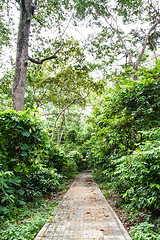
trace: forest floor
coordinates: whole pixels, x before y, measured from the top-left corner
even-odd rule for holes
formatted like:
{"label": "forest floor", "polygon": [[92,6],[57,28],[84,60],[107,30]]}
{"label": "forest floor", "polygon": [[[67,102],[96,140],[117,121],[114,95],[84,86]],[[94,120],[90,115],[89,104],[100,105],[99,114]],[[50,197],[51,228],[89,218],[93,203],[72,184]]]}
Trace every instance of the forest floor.
{"label": "forest floor", "polygon": [[89,171],[84,171],[78,175],[73,183],[53,213],[54,219],[51,223],[46,223],[34,240],[67,240],[72,239],[87,240],[100,240],[104,239],[108,240],[112,239],[117,240],[132,240],[121,222],[113,210],[108,203],[101,191],[96,184],[93,179]]}

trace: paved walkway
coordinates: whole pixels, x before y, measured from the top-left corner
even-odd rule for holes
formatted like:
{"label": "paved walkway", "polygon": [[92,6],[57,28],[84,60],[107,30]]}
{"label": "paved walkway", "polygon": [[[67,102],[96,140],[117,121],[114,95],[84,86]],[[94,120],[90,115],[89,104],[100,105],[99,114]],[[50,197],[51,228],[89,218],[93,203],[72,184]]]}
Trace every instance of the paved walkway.
{"label": "paved walkway", "polygon": [[46,223],[34,240],[70,240],[74,239],[85,240],[108,240],[112,239],[117,240],[132,240],[115,213],[109,205],[101,191],[93,180],[89,172],[86,171],[80,174],[79,174],[66,194],[56,209],[53,214],[55,217],[53,223]]}

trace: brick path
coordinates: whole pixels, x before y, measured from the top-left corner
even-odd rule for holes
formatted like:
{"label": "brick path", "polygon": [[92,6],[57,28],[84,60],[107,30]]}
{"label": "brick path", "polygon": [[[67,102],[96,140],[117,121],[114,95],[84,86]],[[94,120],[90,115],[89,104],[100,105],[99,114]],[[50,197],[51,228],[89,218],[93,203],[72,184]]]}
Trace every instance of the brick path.
{"label": "brick path", "polygon": [[80,174],[79,174],[70,188],[56,209],[53,214],[55,217],[53,223],[46,223],[34,240],[70,240],[74,239],[85,240],[132,240],[115,213],[109,205],[101,191],[93,180],[89,172],[86,171]]}

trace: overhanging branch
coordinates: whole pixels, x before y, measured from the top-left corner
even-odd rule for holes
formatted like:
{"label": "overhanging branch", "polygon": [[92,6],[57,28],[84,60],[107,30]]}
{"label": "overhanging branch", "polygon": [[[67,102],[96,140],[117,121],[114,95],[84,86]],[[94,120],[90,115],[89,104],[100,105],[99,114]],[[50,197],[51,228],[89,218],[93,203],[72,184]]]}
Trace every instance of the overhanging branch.
{"label": "overhanging branch", "polygon": [[42,63],[48,60],[55,59],[58,57],[56,55],[52,55],[52,56],[44,58],[40,60],[35,59],[30,57],[28,57],[28,61],[29,60],[34,63],[37,64],[44,64]]}
{"label": "overhanging branch", "polygon": [[151,33],[156,27],[160,22],[160,16],[159,18],[155,23],[149,30],[144,41],[142,49],[139,55],[135,64],[135,65],[134,69],[137,70],[141,59],[143,55],[147,45],[149,37]]}
{"label": "overhanging branch", "polygon": [[[72,13],[68,23],[63,32],[61,36],[61,43],[59,49],[55,51],[55,53],[51,56],[44,58],[40,60],[33,58],[28,56],[28,60],[36,64],[40,64],[38,65],[44,64],[42,63],[48,60],[56,59],[57,58],[56,54],[62,49],[63,43],[62,37],[65,33],[69,25],[73,15],[73,13]],[[38,0],[35,0],[33,6],[33,13],[34,13],[35,9],[36,9]],[[38,18],[34,17],[38,22],[42,25],[42,24],[40,20]],[[31,14],[33,15],[35,14],[33,14]]]}
{"label": "overhanging branch", "polygon": [[[159,17],[155,23],[151,26],[144,40],[142,48],[140,53],[134,65],[134,62],[132,60],[132,55],[130,51],[128,49],[119,31],[113,26],[112,25],[108,20],[104,14],[101,10],[97,4],[97,11],[99,15],[103,16],[103,17],[105,21],[117,35],[121,42],[126,52],[126,57],[127,55],[129,59],[129,63],[132,65],[133,69],[137,71],[139,66],[139,64],[145,51],[148,41],[149,37],[151,33],[156,27],[160,22],[160,17],[159,12],[156,11],[154,7],[154,9],[159,16]],[[113,19],[112,14],[110,14],[111,20]],[[149,5],[152,6],[153,9],[153,5]]]}
{"label": "overhanging branch", "polygon": [[41,64],[39,65],[44,64],[42,63],[48,60],[55,59],[57,58],[57,55],[56,54],[61,50],[63,45],[63,41],[61,41],[61,44],[58,50],[56,50],[54,54],[51,56],[44,58],[40,60],[35,59],[28,56],[28,60],[36,64]]}
{"label": "overhanging branch", "polygon": [[[129,63],[134,67],[134,64],[132,60],[132,55],[130,51],[128,49],[124,41],[123,40],[123,39],[119,31],[119,30],[112,26],[111,22],[110,24],[109,22],[105,15],[104,14],[100,9],[97,5],[97,7],[98,13],[103,16],[103,17],[105,21],[117,35],[123,46],[125,50],[126,54],[127,55],[129,59]],[[114,22],[115,20],[111,14],[110,13],[111,21],[113,18]]]}

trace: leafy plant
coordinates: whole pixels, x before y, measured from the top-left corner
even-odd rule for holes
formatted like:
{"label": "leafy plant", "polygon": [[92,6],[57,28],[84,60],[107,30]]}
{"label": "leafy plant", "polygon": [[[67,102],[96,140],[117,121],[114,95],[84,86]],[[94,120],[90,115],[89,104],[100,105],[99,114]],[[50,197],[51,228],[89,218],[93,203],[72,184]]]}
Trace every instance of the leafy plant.
{"label": "leafy plant", "polygon": [[3,224],[0,230],[1,239],[4,240],[9,240],[7,239],[16,240],[29,240],[34,238],[46,221],[50,221],[52,218],[50,216],[54,209],[57,204],[57,202],[53,200],[47,200],[43,199],[42,201],[34,201],[34,207],[33,204],[29,203],[21,208],[22,209],[14,209],[14,214],[12,214],[7,221],[3,222]]}
{"label": "leafy plant", "polygon": [[27,112],[18,112],[11,110],[9,110],[4,112],[0,113],[0,168],[0,199],[1,205],[0,210],[2,218],[12,213],[14,207],[21,207],[26,204],[26,201],[41,197],[59,189],[64,179],[69,176],[73,176],[76,172],[76,165],[73,159],[71,160],[65,156],[65,153],[54,146],[54,144],[51,144],[47,135],[42,126],[41,122],[33,116]]}
{"label": "leafy plant", "polygon": [[9,171],[14,171],[14,173],[18,173],[22,175],[28,171],[28,168],[34,164],[34,160],[37,155],[36,149],[42,149],[43,144],[45,144],[45,138],[46,138],[45,134],[42,130],[42,128],[39,121],[33,117],[30,117],[27,112],[17,112],[13,110],[9,110],[4,112],[0,113],[0,152],[1,163],[4,170]]}
{"label": "leafy plant", "polygon": [[153,230],[154,226],[155,225],[147,222],[143,222],[139,224],[138,224],[134,227],[132,227],[130,231],[132,239],[135,240],[151,240],[156,239],[154,240],[159,240],[160,238],[159,234],[154,231]]}
{"label": "leafy plant", "polygon": [[[118,176],[121,187],[123,186],[123,190],[121,190],[122,195],[124,199],[131,201],[130,207],[134,207],[142,209],[148,209],[153,212],[159,209],[160,197],[159,199],[160,193],[159,177],[160,159],[160,152],[159,145],[160,143],[158,139],[154,140],[150,139],[142,142],[142,144],[138,146],[132,154],[121,158],[121,159],[116,160],[117,165],[116,170],[114,174]],[[157,139],[160,133],[160,128],[157,133]],[[155,136],[156,134],[154,134],[154,138]]]}

